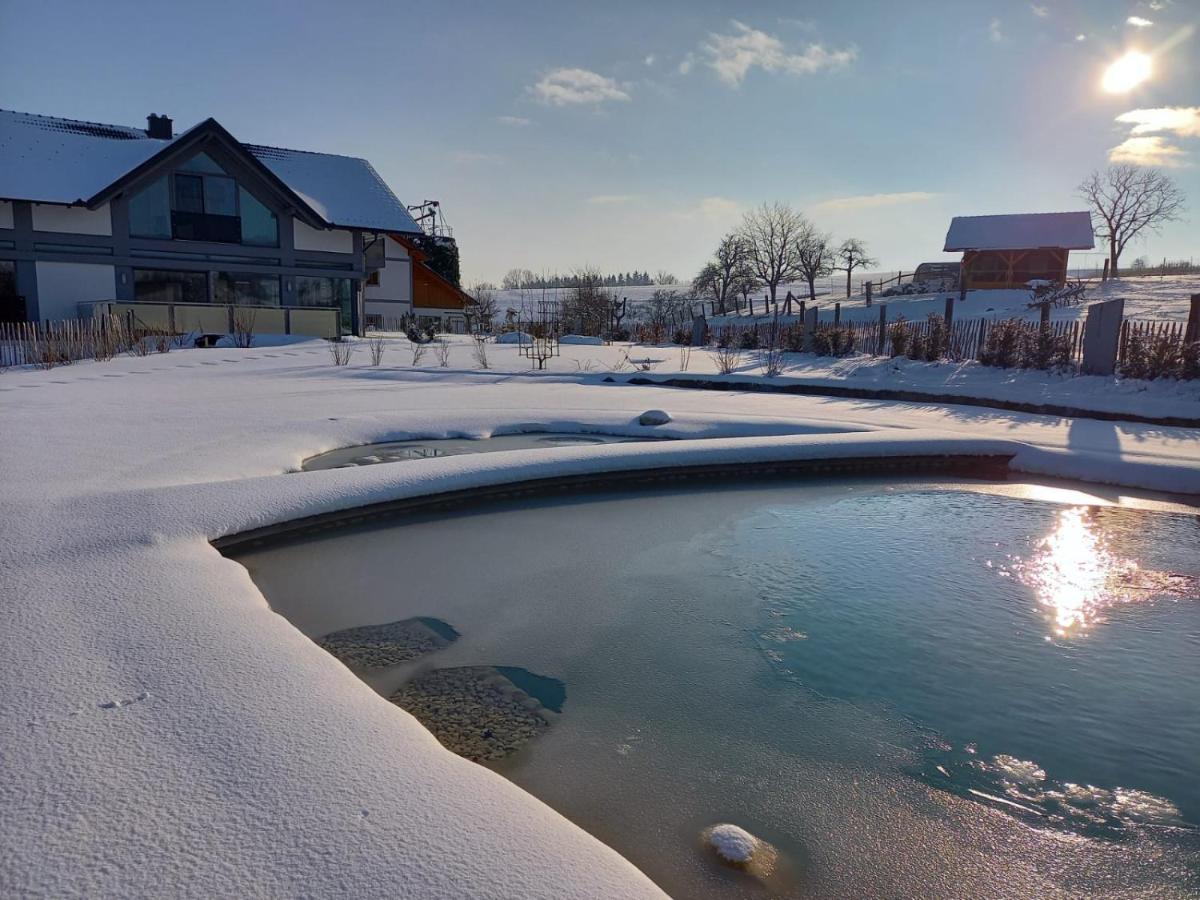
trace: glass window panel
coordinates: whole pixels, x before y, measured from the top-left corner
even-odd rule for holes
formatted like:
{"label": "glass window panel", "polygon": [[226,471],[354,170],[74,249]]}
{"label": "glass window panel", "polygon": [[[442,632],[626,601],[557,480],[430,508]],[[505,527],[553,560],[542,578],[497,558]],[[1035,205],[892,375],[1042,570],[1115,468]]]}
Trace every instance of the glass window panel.
{"label": "glass window panel", "polygon": [[163,176],[141,191],[132,195],[129,202],[130,228],[131,235],[144,237],[171,238],[170,202],[167,177]]}
{"label": "glass window panel", "polygon": [[269,246],[278,246],[278,225],[276,215],[243,187],[239,186],[242,243]]}
{"label": "glass window panel", "polygon": [[237,212],[236,182],[230,178],[218,176],[205,176],[204,181],[204,196],[205,212],[213,215],[236,216]]}
{"label": "glass window panel", "polygon": [[175,199],[174,209],[181,212],[204,213],[203,177],[178,174],[174,177]]}
{"label": "glass window panel", "polygon": [[166,270],[134,269],[134,294],[136,300],[146,302],[197,303],[208,302],[206,273]]}
{"label": "glass window panel", "polygon": [[309,276],[298,276],[296,280],[296,306],[307,306],[339,307],[341,311],[342,330],[349,333],[352,329],[352,291],[351,278],[329,278]]}
{"label": "glass window panel", "polygon": [[226,174],[222,167],[218,164],[208,155],[202,152],[191,158],[179,166],[179,169],[185,171],[200,172],[216,174]]}
{"label": "glass window panel", "polygon": [[216,302],[243,305],[280,306],[280,282],[278,277],[245,273],[217,272],[214,284],[214,298]]}

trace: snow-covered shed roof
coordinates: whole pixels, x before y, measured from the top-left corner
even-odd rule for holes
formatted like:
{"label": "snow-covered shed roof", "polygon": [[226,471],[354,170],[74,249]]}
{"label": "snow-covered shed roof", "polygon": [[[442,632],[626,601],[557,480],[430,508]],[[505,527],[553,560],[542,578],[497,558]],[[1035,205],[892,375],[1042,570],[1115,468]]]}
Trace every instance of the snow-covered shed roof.
{"label": "snow-covered shed roof", "polygon": [[1032,249],[1037,248],[1094,249],[1093,228],[1089,211],[1065,212],[953,217],[947,234],[943,251]]}
{"label": "snow-covered shed roof", "polygon": [[[144,164],[190,132],[184,132],[169,140],[150,138],[143,129],[0,110],[0,199],[84,205],[135,168]],[[420,227],[367,160],[353,157],[242,144],[242,149],[259,161],[324,219],[327,225],[383,231],[420,232]]]}

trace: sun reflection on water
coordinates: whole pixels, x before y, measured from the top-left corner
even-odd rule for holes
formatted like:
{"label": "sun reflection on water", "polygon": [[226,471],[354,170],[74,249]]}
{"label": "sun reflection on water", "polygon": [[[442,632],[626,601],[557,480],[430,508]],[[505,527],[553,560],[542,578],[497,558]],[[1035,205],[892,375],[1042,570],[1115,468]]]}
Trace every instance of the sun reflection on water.
{"label": "sun reflection on water", "polygon": [[1105,612],[1115,604],[1135,602],[1157,596],[1177,598],[1192,595],[1197,581],[1191,576],[1144,569],[1134,560],[1122,557],[1110,549],[1103,531],[1094,520],[1094,511],[1086,507],[1073,507],[1058,512],[1055,528],[1037,543],[1035,552],[1029,560],[1015,558],[1013,568],[1022,582],[1034,590],[1039,604],[1047,614],[1055,635],[1063,638],[1077,635],[1103,620]]}

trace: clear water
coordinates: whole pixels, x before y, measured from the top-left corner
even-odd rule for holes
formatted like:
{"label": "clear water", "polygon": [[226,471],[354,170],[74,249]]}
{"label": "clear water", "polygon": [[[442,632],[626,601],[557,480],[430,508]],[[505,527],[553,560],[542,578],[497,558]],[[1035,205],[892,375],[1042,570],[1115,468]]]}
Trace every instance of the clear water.
{"label": "clear water", "polygon": [[304,460],[301,468],[306,471],[351,467],[473,453],[481,453],[523,449],[545,449],[564,446],[574,446],[659,440],[655,438],[559,432],[523,432],[512,434],[495,435],[487,438],[452,438],[383,442],[337,449]]}
{"label": "clear water", "polygon": [[[273,606],[309,635],[415,615],[438,616],[462,635],[422,665],[514,665],[563,682],[562,714],[545,735],[494,767],[619,850],[675,896],[956,897],[1196,896],[1200,891],[1200,558],[1200,518],[1192,511],[1089,505],[1092,498],[1030,486],[841,481],[774,484],[732,489],[629,494],[487,507],[476,513],[359,529],[241,557]],[[768,887],[713,863],[698,847],[702,828],[731,820],[773,843],[786,859],[787,879]],[[408,677],[402,669],[374,681],[385,694]]]}

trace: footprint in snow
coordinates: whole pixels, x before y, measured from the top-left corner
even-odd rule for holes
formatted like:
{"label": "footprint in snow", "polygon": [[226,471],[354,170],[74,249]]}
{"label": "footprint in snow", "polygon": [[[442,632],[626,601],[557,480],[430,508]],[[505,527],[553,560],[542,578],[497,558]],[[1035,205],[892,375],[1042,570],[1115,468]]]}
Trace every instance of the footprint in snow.
{"label": "footprint in snow", "polygon": [[102,709],[118,709],[147,699],[151,696],[149,691],[145,691],[132,698],[112,700],[98,704],[98,707]]}

